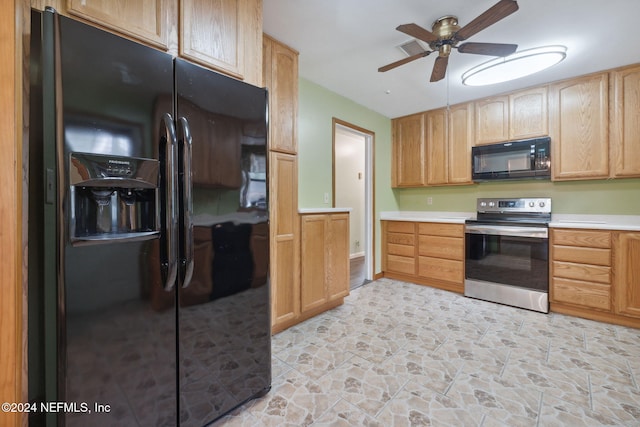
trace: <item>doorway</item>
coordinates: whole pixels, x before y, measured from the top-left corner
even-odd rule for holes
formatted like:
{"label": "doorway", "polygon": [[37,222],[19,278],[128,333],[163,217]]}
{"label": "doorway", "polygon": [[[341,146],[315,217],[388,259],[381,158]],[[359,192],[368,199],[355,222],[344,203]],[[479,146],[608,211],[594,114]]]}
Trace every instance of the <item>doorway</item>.
{"label": "doorway", "polygon": [[348,207],[352,209],[350,215],[350,232],[351,290],[373,280],[374,262],[373,246],[374,238],[374,203],[373,154],[375,134],[370,131],[341,120],[333,118],[333,207]]}

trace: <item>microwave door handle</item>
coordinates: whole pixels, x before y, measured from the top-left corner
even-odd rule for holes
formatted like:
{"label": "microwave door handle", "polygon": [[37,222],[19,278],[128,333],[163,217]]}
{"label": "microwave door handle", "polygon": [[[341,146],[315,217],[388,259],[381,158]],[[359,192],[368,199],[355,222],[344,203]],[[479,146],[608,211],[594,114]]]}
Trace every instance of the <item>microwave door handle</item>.
{"label": "microwave door handle", "polygon": [[178,263],[177,244],[178,237],[177,232],[176,198],[177,178],[175,156],[175,147],[177,143],[177,138],[173,119],[170,114],[166,113],[161,117],[161,132],[165,136],[160,141],[165,143],[160,152],[164,151],[164,167],[161,172],[164,176],[164,182],[165,186],[162,190],[165,196],[163,205],[165,223],[163,224],[166,247],[166,257],[161,261],[163,271],[167,271],[164,280],[164,289],[169,292],[174,288],[176,280]]}
{"label": "microwave door handle", "polygon": [[184,220],[183,224],[184,242],[184,258],[182,261],[183,265],[184,275],[182,286],[184,288],[188,287],[191,282],[194,268],[194,248],[193,225],[192,169],[192,136],[190,132],[189,123],[185,117],[181,117],[178,122],[182,132],[183,141],[182,146],[183,153],[182,158],[183,163],[182,168],[184,174],[182,182],[183,188],[183,200],[184,210],[183,214]]}

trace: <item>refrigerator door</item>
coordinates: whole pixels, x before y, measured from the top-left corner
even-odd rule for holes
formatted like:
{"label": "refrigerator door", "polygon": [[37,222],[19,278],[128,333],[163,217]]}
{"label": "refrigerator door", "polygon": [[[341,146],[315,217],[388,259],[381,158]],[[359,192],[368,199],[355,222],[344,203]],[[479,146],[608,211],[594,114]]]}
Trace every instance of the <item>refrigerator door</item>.
{"label": "refrigerator door", "polygon": [[[58,192],[57,196],[59,352],[59,401],[87,403],[88,409],[61,413],[65,426],[136,425],[175,426],[177,418],[175,294],[171,277],[171,247],[177,247],[177,231],[173,240],[165,225],[176,222],[171,213],[172,179],[162,171],[172,167],[175,138],[170,115],[162,121],[173,105],[163,108],[162,99],[171,99],[173,87],[173,65],[171,56],[50,12],[45,12],[44,21],[53,23],[53,29],[43,36],[54,38],[53,84],[43,98],[55,114],[56,159],[48,159],[50,167],[57,167]],[[75,182],[69,179],[75,173],[85,175],[73,159],[96,159],[91,168],[100,179]],[[91,241],[74,241],[70,230],[79,223],[87,224],[86,234],[98,238]],[[135,183],[140,168],[152,168],[145,185]],[[157,231],[142,235],[145,228]]]}
{"label": "refrigerator door", "polygon": [[[271,386],[270,312],[268,271],[269,247],[267,180],[267,91],[221,75],[176,58],[175,64],[177,107],[176,115],[179,153],[181,201],[180,230],[187,230],[180,240],[182,268],[178,295],[180,426],[201,426],[222,416],[248,400],[266,393]],[[184,162],[190,147],[192,162]],[[190,256],[193,261],[192,275],[188,270]]]}

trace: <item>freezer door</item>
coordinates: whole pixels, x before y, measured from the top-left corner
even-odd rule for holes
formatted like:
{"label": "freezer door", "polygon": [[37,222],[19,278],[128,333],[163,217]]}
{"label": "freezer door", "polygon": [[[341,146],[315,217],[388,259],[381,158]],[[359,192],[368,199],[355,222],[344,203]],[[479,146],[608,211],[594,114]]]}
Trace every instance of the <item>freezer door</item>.
{"label": "freezer door", "polygon": [[[162,271],[161,261],[170,243],[162,226],[172,220],[166,216],[160,187],[142,195],[132,183],[129,190],[117,188],[119,176],[134,175],[135,162],[128,162],[127,158],[150,159],[143,164],[159,164],[162,171],[168,162],[160,156],[163,134],[159,117],[172,112],[172,103],[165,107],[162,100],[171,99],[173,87],[173,62],[169,55],[48,11],[44,13],[45,28],[43,39],[52,46],[51,61],[43,65],[52,79],[44,84],[45,127],[49,116],[53,125],[47,132],[56,139],[44,139],[45,143],[57,141],[55,157],[44,160],[55,171],[58,188],[56,199],[59,334],[58,363],[60,375],[58,401],[88,403],[90,411],[60,412],[65,426],[110,425],[176,425],[177,416],[175,291],[167,278],[171,273],[168,265]],[[69,212],[74,211],[72,191],[89,192],[86,203],[100,208],[98,233],[113,235],[120,233],[123,226],[133,228],[145,222],[138,220],[127,200],[148,196],[154,211],[162,218],[161,237],[121,242],[116,238],[104,243],[78,245],[70,240]],[[114,186],[94,190],[84,185],[75,186],[69,181],[72,153],[84,153],[84,157],[107,159],[104,170]],[[129,218],[130,222],[119,222],[114,218]],[[160,177],[161,185],[167,189],[166,179]],[[50,305],[57,301],[44,301]]]}
{"label": "freezer door", "polygon": [[[266,91],[177,59],[175,63],[179,153],[186,157],[191,150],[191,162],[179,161],[181,198],[180,229],[186,231],[181,238],[181,285],[178,291],[180,420],[182,426],[202,426],[222,416],[247,401],[268,391],[271,379],[269,283],[268,279],[269,241],[267,182],[267,143]],[[187,270],[192,259],[192,274]]]}

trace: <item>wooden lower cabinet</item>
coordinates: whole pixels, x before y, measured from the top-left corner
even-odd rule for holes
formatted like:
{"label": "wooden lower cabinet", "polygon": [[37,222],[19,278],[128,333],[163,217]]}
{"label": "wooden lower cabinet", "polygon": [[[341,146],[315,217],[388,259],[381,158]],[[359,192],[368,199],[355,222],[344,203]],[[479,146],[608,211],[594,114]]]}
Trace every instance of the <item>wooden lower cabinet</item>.
{"label": "wooden lower cabinet", "polygon": [[464,289],[464,226],[460,224],[392,221],[382,221],[383,237],[383,270],[385,277],[409,281],[461,293]]}
{"label": "wooden lower cabinet", "polygon": [[416,228],[414,223],[410,222],[388,221],[382,221],[383,251],[383,271],[388,273],[411,276],[415,276],[416,272]]}
{"label": "wooden lower cabinet", "polygon": [[640,266],[637,262],[640,258],[640,233],[604,230],[560,229],[551,229],[550,252],[550,301],[551,311],[602,321],[636,327],[640,327]]}
{"label": "wooden lower cabinet", "polygon": [[552,303],[559,303],[591,309],[611,311],[611,263],[612,259],[611,242],[611,231],[563,229],[553,229],[551,235],[551,281],[550,298]]}
{"label": "wooden lower cabinet", "polygon": [[[273,333],[278,332],[341,304],[349,293],[350,272],[349,267],[349,213],[301,214],[299,240],[300,260],[299,277],[294,286],[283,287],[277,284],[273,295],[276,300],[275,307],[279,304],[287,309],[277,313],[272,329]],[[276,255],[277,268],[282,268],[281,264],[291,264],[293,260],[284,253]]]}
{"label": "wooden lower cabinet", "polygon": [[464,292],[464,226],[459,224],[433,223],[419,223],[418,228],[418,276],[427,280],[435,286],[460,293]]}
{"label": "wooden lower cabinet", "polygon": [[615,291],[614,295],[615,309],[616,313],[621,315],[634,317],[640,319],[640,232],[616,232],[614,235],[614,267],[615,271],[614,286]]}
{"label": "wooden lower cabinet", "polygon": [[343,298],[349,293],[349,214],[319,214],[301,215],[301,309],[303,313],[335,301],[341,303]]}

